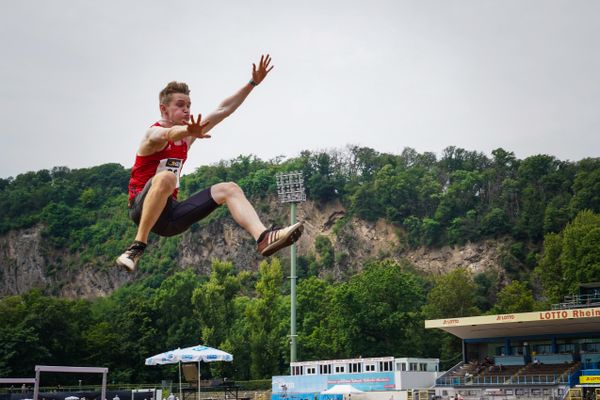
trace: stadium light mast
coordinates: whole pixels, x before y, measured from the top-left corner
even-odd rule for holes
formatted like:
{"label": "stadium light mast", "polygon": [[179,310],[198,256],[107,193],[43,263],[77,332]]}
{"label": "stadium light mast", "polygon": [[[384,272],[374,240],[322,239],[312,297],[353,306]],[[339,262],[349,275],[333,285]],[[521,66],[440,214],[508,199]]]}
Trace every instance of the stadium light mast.
{"label": "stadium light mast", "polygon": [[[290,219],[291,225],[296,224],[296,204],[302,202],[306,201],[306,197],[304,185],[303,174],[301,171],[291,171],[286,173],[280,173],[276,174],[276,179],[279,199],[281,203],[290,203]],[[296,250],[296,245],[295,243],[290,246],[290,261],[291,259],[290,280],[291,310],[290,347],[290,362],[296,362],[297,337],[296,330],[296,263],[297,259]]]}

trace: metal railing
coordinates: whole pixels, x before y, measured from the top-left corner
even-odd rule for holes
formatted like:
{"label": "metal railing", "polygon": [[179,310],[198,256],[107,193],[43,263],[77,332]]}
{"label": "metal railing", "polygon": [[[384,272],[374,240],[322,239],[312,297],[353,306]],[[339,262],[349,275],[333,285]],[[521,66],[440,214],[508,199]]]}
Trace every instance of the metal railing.
{"label": "metal railing", "polygon": [[436,382],[438,386],[476,386],[513,385],[543,385],[568,384],[568,374],[561,374],[533,375],[521,375],[517,374],[513,375],[500,375],[464,377],[444,377],[438,378]]}
{"label": "metal railing", "polygon": [[588,294],[584,295],[569,295],[565,297],[563,302],[552,305],[552,309],[555,310],[565,309],[580,308],[593,307],[600,306],[600,294]]}

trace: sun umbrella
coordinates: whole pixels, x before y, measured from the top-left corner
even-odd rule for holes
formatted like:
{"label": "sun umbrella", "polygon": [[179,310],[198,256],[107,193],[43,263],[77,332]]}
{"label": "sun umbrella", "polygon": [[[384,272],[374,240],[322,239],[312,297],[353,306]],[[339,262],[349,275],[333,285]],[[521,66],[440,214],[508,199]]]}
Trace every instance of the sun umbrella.
{"label": "sun umbrella", "polygon": [[177,363],[180,361],[179,357],[179,353],[181,349],[177,349],[173,350],[163,353],[150,357],[145,360],[145,365],[157,365]]}
{"label": "sun umbrella", "polygon": [[181,364],[180,355],[180,348],[173,350],[158,354],[145,359],[145,365],[153,366],[154,365],[172,364],[177,363],[179,364],[178,368],[179,376],[179,383],[180,395],[179,399],[183,400],[181,388],[181,369],[180,362]]}
{"label": "sun umbrella", "polygon": [[233,361],[233,356],[230,354],[221,350],[206,346],[198,345],[182,349],[178,349],[182,362],[197,362],[201,361],[206,362],[221,361],[225,361],[229,362]]}
{"label": "sun umbrella", "polygon": [[[218,349],[202,345],[198,345],[181,349],[180,348],[163,353],[147,358],[145,362],[146,365],[154,365],[193,362],[198,362],[198,400],[200,400],[200,361],[206,362],[223,361],[229,362],[233,361],[233,356],[230,354]],[[181,368],[179,365],[180,395],[180,399],[182,400],[181,387]]]}
{"label": "sun umbrella", "polygon": [[202,345],[198,345],[178,350],[179,352],[181,362],[198,362],[198,400],[200,400],[200,362],[210,362],[221,361],[232,362],[234,357],[230,354],[218,349]]}

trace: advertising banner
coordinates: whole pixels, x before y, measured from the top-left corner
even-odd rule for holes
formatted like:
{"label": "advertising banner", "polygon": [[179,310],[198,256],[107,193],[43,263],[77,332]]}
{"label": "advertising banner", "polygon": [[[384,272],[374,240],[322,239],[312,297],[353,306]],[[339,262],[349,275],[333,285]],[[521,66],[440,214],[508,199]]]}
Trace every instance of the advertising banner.
{"label": "advertising banner", "polygon": [[580,384],[600,384],[600,376],[598,375],[584,375],[580,376]]}
{"label": "advertising banner", "polygon": [[335,385],[350,385],[362,391],[378,391],[389,390],[395,388],[394,372],[381,372],[379,373],[364,373],[342,374],[330,375],[327,380],[328,389],[329,388]]}

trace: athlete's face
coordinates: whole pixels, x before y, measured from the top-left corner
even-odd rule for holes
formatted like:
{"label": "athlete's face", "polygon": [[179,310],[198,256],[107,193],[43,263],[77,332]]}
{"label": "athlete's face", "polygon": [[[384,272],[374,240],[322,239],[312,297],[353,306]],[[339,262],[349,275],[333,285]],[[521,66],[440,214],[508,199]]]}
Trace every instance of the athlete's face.
{"label": "athlete's face", "polygon": [[168,120],[175,124],[183,124],[183,122],[188,122],[190,117],[190,112],[191,102],[189,96],[181,93],[175,93],[171,95],[171,99],[168,105],[161,105],[161,110],[165,116]]}

